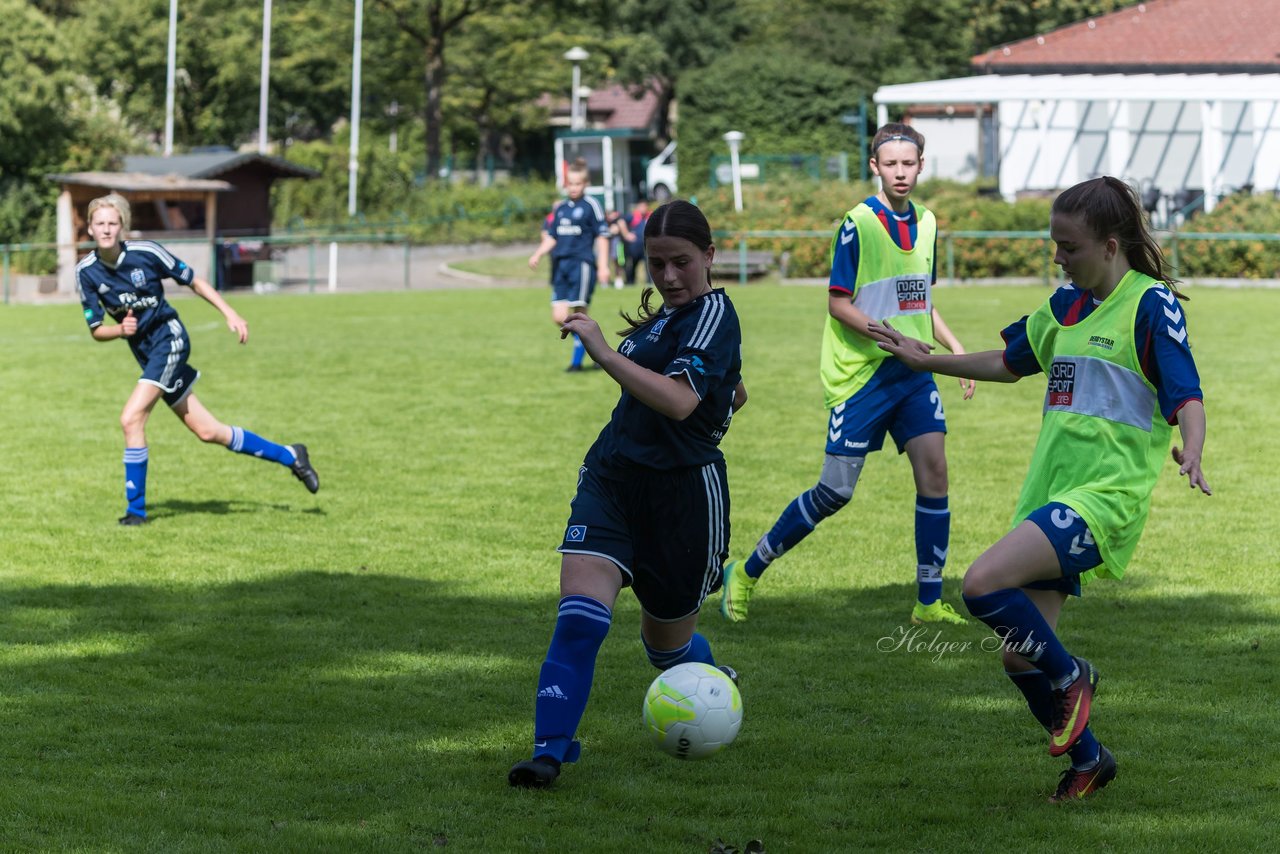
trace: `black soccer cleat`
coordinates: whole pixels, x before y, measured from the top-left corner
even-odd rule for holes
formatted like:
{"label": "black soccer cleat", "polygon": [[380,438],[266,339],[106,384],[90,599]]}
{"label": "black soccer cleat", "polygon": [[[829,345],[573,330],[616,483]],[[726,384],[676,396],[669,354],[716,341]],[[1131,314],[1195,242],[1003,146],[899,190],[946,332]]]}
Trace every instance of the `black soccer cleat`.
{"label": "black soccer cleat", "polygon": [[295,459],[290,467],[295,477],[301,481],[312,494],[318,493],[320,485],[318,475],[310,463],[306,446],[302,444],[294,444],[289,446],[295,455]]}
{"label": "black soccer cleat", "polygon": [[561,763],[548,756],[542,756],[520,762],[513,766],[508,774],[509,786],[521,788],[548,788],[555,780],[559,776]]}
{"label": "black soccer cleat", "polygon": [[720,665],[716,668],[723,672],[737,687],[739,684],[739,675],[735,669],[727,665]]}
{"label": "black soccer cleat", "polygon": [[148,519],[145,517],[127,513],[127,514],[119,518],[118,523],[122,526],[139,526],[147,523]]}

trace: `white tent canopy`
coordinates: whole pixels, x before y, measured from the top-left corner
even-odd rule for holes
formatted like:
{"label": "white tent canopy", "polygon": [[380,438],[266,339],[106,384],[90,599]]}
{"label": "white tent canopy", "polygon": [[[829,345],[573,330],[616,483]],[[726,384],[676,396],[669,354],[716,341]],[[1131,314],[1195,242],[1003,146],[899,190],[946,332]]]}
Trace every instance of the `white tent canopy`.
{"label": "white tent canopy", "polygon": [[1222,195],[1245,186],[1268,191],[1280,190],[1280,74],[1021,74],[989,75],[884,86],[874,94],[880,125],[887,121],[887,105],[995,105],[996,115],[994,145],[998,154],[1000,192],[1011,199],[1021,191],[1052,191],[1099,174],[1114,174],[1141,186],[1155,187],[1171,196],[1189,188],[1204,192],[1206,210]]}

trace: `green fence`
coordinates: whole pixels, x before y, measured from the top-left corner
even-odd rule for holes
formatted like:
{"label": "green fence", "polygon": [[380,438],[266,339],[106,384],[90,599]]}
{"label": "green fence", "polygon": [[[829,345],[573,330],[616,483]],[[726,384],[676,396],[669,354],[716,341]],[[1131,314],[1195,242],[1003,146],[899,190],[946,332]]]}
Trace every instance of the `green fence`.
{"label": "green fence", "polygon": [[[955,231],[939,231],[939,277],[951,281],[1000,277],[1037,278],[1050,286],[1057,278],[1056,266],[1053,262],[1054,248],[1048,231]],[[771,251],[778,260],[785,255],[790,259],[789,271],[803,276],[826,276],[831,232],[811,230],[716,231],[714,236],[722,252],[736,253],[740,282],[746,282],[749,274],[748,253]],[[1280,234],[1247,232],[1226,233],[1170,231],[1155,233],[1176,276],[1182,277],[1198,275],[1205,278],[1224,278],[1204,275],[1194,263],[1183,263],[1187,245],[1200,241],[1212,247],[1233,244],[1234,250],[1266,252],[1275,256],[1264,277],[1280,279]],[[993,267],[981,276],[964,275],[959,256],[968,248],[980,243],[995,243],[1007,249],[1012,248],[1021,265],[1015,270]],[[796,267],[795,256],[803,252],[810,264]]]}

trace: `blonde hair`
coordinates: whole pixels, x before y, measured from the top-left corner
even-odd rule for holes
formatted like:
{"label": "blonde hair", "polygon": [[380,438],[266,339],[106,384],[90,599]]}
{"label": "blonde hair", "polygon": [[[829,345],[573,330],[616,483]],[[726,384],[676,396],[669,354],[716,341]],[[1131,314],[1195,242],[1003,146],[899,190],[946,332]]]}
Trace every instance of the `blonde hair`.
{"label": "blonde hair", "polygon": [[580,175],[585,179],[589,173],[589,168],[585,158],[578,157],[566,167],[566,174],[575,174]]}
{"label": "blonde hair", "polygon": [[131,210],[128,201],[122,196],[116,193],[111,194],[93,199],[89,204],[87,210],[87,218],[91,221],[95,212],[101,208],[106,207],[114,209],[119,215],[121,222],[121,234],[127,233],[131,226]]}

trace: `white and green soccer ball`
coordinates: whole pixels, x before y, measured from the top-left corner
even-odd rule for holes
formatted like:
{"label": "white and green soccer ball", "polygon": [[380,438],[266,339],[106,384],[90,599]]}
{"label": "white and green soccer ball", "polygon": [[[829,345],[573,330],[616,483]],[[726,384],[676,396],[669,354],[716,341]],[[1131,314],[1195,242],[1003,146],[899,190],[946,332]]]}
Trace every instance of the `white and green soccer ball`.
{"label": "white and green soccer ball", "polygon": [[715,754],[733,742],[739,732],[743,715],[741,696],[737,686],[725,673],[715,667],[702,663],[684,663],[666,670],[653,681],[644,698],[643,715],[646,728],[661,750],[679,759],[702,759]]}

